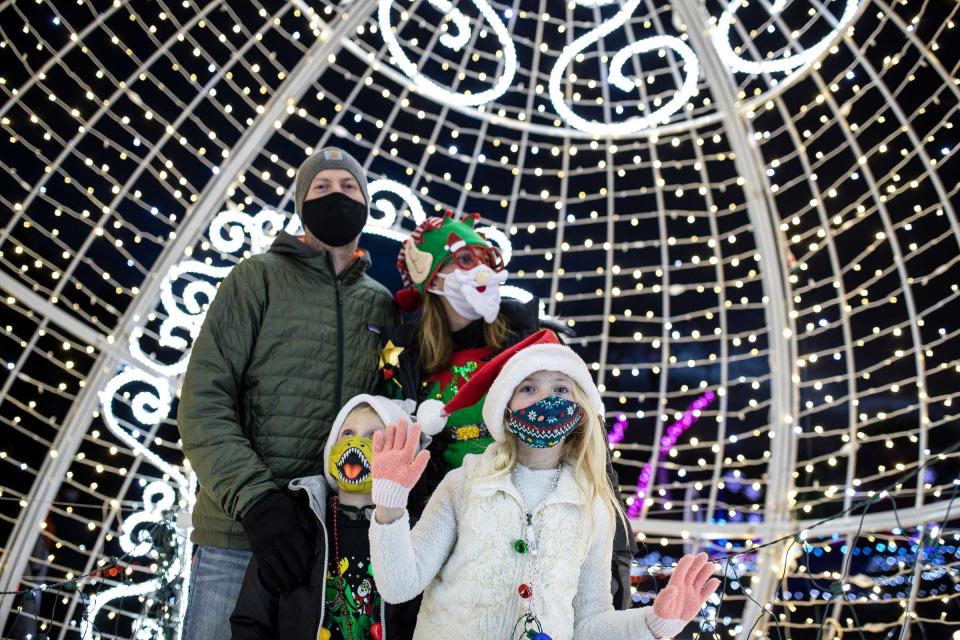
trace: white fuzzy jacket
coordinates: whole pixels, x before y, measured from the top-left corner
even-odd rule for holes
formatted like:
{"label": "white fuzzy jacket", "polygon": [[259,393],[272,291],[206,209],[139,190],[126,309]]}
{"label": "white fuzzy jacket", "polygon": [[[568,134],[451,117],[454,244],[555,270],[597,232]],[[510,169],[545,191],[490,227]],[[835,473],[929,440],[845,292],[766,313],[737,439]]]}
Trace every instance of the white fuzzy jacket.
{"label": "white fuzzy jacket", "polygon": [[[407,515],[388,525],[370,523],[371,558],[378,590],[388,603],[405,602],[424,592],[414,638],[420,640],[454,637],[481,640],[507,640],[524,609],[516,589],[522,581],[527,557],[514,551],[513,542],[522,536],[526,521],[522,501],[508,473],[491,479],[483,477],[493,461],[490,452],[467,456],[462,467],[450,472],[439,485],[416,526],[411,532]],[[569,468],[564,467],[555,490],[533,511],[533,526],[539,537],[540,553],[533,582],[535,610],[546,632],[555,640],[610,638],[647,640],[680,631],[676,624],[654,615],[651,607],[621,611],[613,610],[610,586],[613,531],[608,513],[599,501],[592,506],[593,518],[587,517],[585,501]],[[658,630],[656,637],[650,626]]]}

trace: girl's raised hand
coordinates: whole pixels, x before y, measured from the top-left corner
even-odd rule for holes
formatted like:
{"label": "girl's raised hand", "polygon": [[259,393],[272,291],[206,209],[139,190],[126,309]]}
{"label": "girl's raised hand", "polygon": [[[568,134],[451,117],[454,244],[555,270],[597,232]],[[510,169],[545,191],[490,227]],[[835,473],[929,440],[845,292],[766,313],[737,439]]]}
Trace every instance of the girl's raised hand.
{"label": "girl's raised hand", "polygon": [[421,431],[420,426],[415,423],[411,425],[405,419],[394,424],[388,425],[384,431],[373,433],[373,453],[371,465],[371,472],[373,480],[372,499],[376,506],[391,509],[402,509],[406,507],[409,493],[422,474],[429,460],[430,454],[426,449],[417,453]]}
{"label": "girl's raised hand", "polygon": [[694,555],[690,553],[681,558],[670,579],[667,587],[660,591],[655,600],[654,611],[659,617],[668,620],[683,620],[685,624],[695,617],[711,594],[720,586],[720,580],[710,577],[717,569],[715,565],[709,562],[706,552]]}

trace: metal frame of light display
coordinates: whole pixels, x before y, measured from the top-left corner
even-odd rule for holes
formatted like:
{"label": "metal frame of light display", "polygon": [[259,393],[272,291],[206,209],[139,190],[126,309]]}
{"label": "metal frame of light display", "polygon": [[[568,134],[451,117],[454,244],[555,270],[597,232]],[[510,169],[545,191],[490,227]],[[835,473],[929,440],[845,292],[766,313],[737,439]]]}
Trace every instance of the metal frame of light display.
{"label": "metal frame of light display", "polygon": [[304,156],[326,144],[342,145],[364,161],[376,209],[364,239],[386,279],[399,241],[425,216],[448,209],[480,213],[486,231],[510,261],[512,296],[541,299],[543,313],[568,324],[603,393],[611,425],[611,451],[641,548],[634,571],[634,601],[647,604],[682,552],[707,548],[720,562],[726,583],[698,624],[721,637],[903,637],[952,632],[960,622],[957,599],[955,400],[960,362],[956,322],[960,228],[956,217],[957,57],[946,52],[959,13],[956,5],[878,0],[551,2],[356,1],[342,6],[311,2],[57,3],[2,2],[0,72],[4,222],[0,234],[0,288],[6,301],[0,361],[2,577],[0,620],[5,632],[59,637],[175,637],[190,579],[186,525],[196,481],[179,452],[173,413],[189,349],[218,281],[242,258],[265,250],[277,230],[298,228],[290,214],[293,171]]}

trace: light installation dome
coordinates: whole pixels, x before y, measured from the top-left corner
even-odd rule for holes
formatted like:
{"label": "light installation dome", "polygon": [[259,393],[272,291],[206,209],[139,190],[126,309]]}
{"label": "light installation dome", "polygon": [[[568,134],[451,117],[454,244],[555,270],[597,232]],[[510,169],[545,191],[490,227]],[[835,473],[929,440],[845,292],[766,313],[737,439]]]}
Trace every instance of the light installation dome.
{"label": "light installation dome", "polygon": [[0,3],[0,88],[2,92],[0,286],[5,302],[0,345],[1,621],[4,636],[174,638],[189,584],[188,512],[197,485],[179,450],[174,414],[191,343],[217,284],[241,258],[266,250],[278,229],[298,229],[291,205],[293,172],[305,156],[328,144],[348,149],[365,163],[377,212],[361,242],[374,256],[373,276],[396,289],[395,254],[416,221],[441,211],[476,212],[509,259],[511,296],[541,299],[542,313],[571,330],[569,340],[590,365],[605,399],[612,452],[639,545],[634,581],[636,604],[648,604],[682,552],[706,548],[720,563],[725,585],[687,632],[722,638],[949,637],[958,626],[957,398],[960,385],[957,123],[959,99],[956,3],[876,0],[675,1],[601,0],[514,2],[423,0],[140,2],[9,0]]}

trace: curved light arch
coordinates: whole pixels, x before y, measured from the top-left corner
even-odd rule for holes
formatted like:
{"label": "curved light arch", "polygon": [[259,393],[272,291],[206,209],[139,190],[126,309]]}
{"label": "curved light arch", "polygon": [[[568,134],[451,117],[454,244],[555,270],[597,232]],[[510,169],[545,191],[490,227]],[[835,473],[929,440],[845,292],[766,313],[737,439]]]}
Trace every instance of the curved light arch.
{"label": "curved light arch", "polygon": [[[738,73],[761,74],[794,72],[802,73],[830,48],[857,14],[862,4],[862,0],[847,0],[842,15],[830,34],[814,45],[798,53],[773,60],[768,59],[759,61],[745,59],[734,52],[730,44],[730,32],[736,10],[741,6],[744,0],[732,0],[723,11],[712,34],[712,40],[720,57],[729,68]],[[769,7],[770,12],[776,15],[779,23],[780,13],[787,5],[787,0],[775,0]],[[822,15],[831,15],[824,11]]]}
{"label": "curved light arch", "polygon": [[[517,59],[513,41],[499,17],[494,11],[487,0],[471,0],[497,36],[504,51],[504,68],[493,87],[470,95],[453,92],[430,79],[421,73],[415,64],[411,62],[402,49],[390,22],[390,10],[393,3],[389,0],[380,0],[378,7],[378,19],[381,33],[384,37],[397,65],[409,76],[420,91],[434,99],[441,102],[448,102],[462,106],[474,106],[484,104],[496,99],[504,93],[512,82],[517,69]],[[447,34],[440,36],[441,43],[456,50],[456,45],[466,44],[467,38],[466,30],[469,23],[466,17],[447,0],[427,0],[441,12],[453,12],[453,20],[458,26],[458,33],[455,38]]]}
{"label": "curved light arch", "polygon": [[[30,236],[22,230],[24,222],[44,227],[44,243],[58,224],[44,222],[44,213],[82,192],[52,188],[65,176],[82,189],[76,155],[81,151],[100,166],[102,158],[94,147],[117,137],[147,133],[141,103],[127,103],[115,83],[129,76],[126,70],[103,84],[97,103],[82,107],[80,123],[88,130],[78,137],[42,118],[35,130],[20,129],[51,87],[37,81],[4,104],[10,134],[52,167],[50,175],[23,170],[25,189],[14,188],[21,208],[10,207],[1,241],[0,286],[12,297],[10,344],[22,345],[1,363],[11,373],[0,384],[1,411],[7,428],[19,435],[32,428],[34,440],[57,452],[40,463],[2,458],[1,465],[31,481],[23,495],[4,490],[28,506],[16,511],[21,525],[3,545],[4,559],[29,557],[40,521],[70,517],[49,504],[57,498],[56,483],[76,489],[65,474],[75,472],[79,478],[99,462],[125,509],[142,494],[143,483],[162,475],[162,467],[180,474],[170,417],[143,431],[157,447],[138,456],[136,446],[113,437],[99,404],[99,394],[117,372],[136,369],[168,381],[173,407],[183,363],[167,356],[189,342],[216,277],[247,252],[258,253],[270,239],[244,231],[241,241],[212,237],[207,225],[217,212],[290,218],[289,173],[304,152],[334,142],[356,153],[371,176],[395,180],[422,201],[423,213],[449,208],[481,212],[484,225],[501,231],[511,244],[511,278],[544,300],[544,309],[578,333],[570,343],[588,357],[611,413],[626,413],[629,423],[625,442],[614,448],[616,468],[628,490],[638,463],[653,459],[649,441],[701,382],[729,391],[658,465],[654,496],[645,516],[633,522],[647,536],[647,547],[671,551],[700,547],[716,550],[716,541],[769,540],[803,526],[818,544],[832,538],[853,540],[860,519],[849,515],[820,526],[802,508],[839,512],[863,500],[864,490],[831,495],[780,495],[783,506],[769,502],[791,483],[770,484],[752,522],[749,501],[733,496],[733,478],[763,482],[774,467],[801,474],[797,488],[811,489],[802,466],[829,471],[825,456],[841,459],[846,451],[837,443],[842,433],[852,440],[861,430],[899,443],[894,451],[909,469],[931,448],[930,462],[941,452],[935,437],[924,445],[919,428],[913,435],[896,425],[919,414],[922,399],[911,385],[926,376],[929,433],[949,427],[952,414],[940,404],[956,395],[942,389],[943,377],[936,367],[960,337],[953,330],[938,338],[931,332],[956,302],[949,291],[933,302],[919,294],[908,309],[901,296],[896,326],[912,342],[903,344],[905,365],[913,356],[914,370],[890,378],[900,386],[901,408],[886,397],[885,384],[857,385],[863,373],[882,379],[856,342],[864,338],[872,351],[891,351],[896,342],[887,331],[865,336],[859,320],[874,318],[874,302],[848,314],[847,299],[863,288],[909,288],[911,277],[939,292],[956,262],[945,262],[928,270],[914,266],[913,258],[937,256],[922,240],[914,250],[903,235],[899,247],[902,264],[883,269],[882,276],[850,277],[848,249],[857,256],[880,256],[892,246],[890,228],[899,230],[908,218],[950,246],[957,240],[956,203],[944,174],[955,156],[926,150],[928,134],[952,147],[949,137],[912,115],[896,74],[886,74],[874,52],[904,44],[907,65],[927,62],[930,74],[943,80],[947,70],[925,40],[928,32],[910,30],[904,8],[872,0],[861,3],[851,23],[857,29],[835,38],[837,54],[828,53],[784,80],[775,72],[749,79],[728,69],[705,68],[696,89],[724,114],[697,105],[666,123],[635,134],[597,137],[562,125],[545,126],[535,85],[543,84],[559,49],[587,28],[584,16],[592,11],[599,21],[610,2],[585,0],[559,18],[535,24],[520,16],[521,4],[497,5],[513,15],[502,22],[535,70],[518,69],[514,85],[482,111],[445,102],[431,103],[389,62],[389,50],[370,30],[376,26],[374,4],[366,15],[351,15],[339,35],[353,37],[343,42],[318,42],[324,5],[296,17],[289,5],[244,23],[243,37],[226,42],[224,50],[191,24],[213,4],[180,13],[157,42],[184,35],[184,68],[197,46],[197,64],[228,60],[217,76],[234,64],[251,72],[244,55],[263,56],[248,34],[302,38],[294,50],[303,54],[303,64],[259,62],[271,73],[286,75],[282,82],[264,82],[265,93],[239,96],[243,83],[215,85],[223,100],[208,100],[192,93],[215,87],[204,72],[188,93],[177,93],[164,110],[161,126],[197,123],[200,106],[262,107],[244,125],[242,116],[204,123],[199,135],[247,130],[241,137],[219,136],[206,158],[220,173],[183,175],[175,132],[144,136],[155,148],[135,150],[142,164],[115,181],[101,180],[92,196],[72,208],[91,208],[91,221],[107,206],[107,234],[127,243],[116,259],[136,251],[128,233],[167,247],[156,259],[137,259],[131,267],[115,266],[81,248],[93,245],[89,227],[62,244],[49,245],[74,250],[68,261],[48,260],[42,248],[23,246],[24,271],[14,257],[17,243]],[[824,149],[825,131],[800,119],[797,105],[838,120],[848,84],[827,65],[815,66],[826,55],[840,55],[857,73],[856,81],[892,106],[882,108],[889,124],[881,133],[900,128],[892,140],[919,151],[875,166],[867,135],[848,126],[844,144],[866,155],[875,171],[873,185],[861,180],[846,195],[828,163],[853,166],[847,154]],[[945,517],[943,464],[929,488],[910,485],[896,494],[911,505],[898,514],[876,504],[863,525],[870,535],[891,535],[897,514],[907,528]],[[637,18],[622,25],[629,43],[651,34],[687,33],[687,46],[700,55],[704,48],[689,31],[709,23],[704,17],[677,21],[702,7],[696,2],[675,2],[669,9],[652,1],[637,6]],[[786,327],[793,333],[782,339],[766,325],[748,322],[764,313],[758,290],[789,278],[788,250],[818,269],[814,282],[782,286],[787,317],[796,310],[804,321],[829,320],[829,325],[806,332],[799,318]],[[812,454],[790,450],[805,439],[799,433],[768,443],[767,415],[805,416],[805,430],[818,421],[817,413],[831,413],[823,443]],[[133,220],[143,209],[131,194],[145,183],[169,201],[181,175],[197,195],[195,206],[177,205],[159,215],[156,227]],[[886,238],[846,245],[842,230],[831,231],[831,186],[844,195],[840,200],[867,204],[857,236],[884,229]],[[90,557],[69,566],[81,574],[97,566],[98,556],[122,548],[116,542],[120,511],[109,511],[96,524],[88,542]],[[783,371],[770,372],[771,364],[784,360],[791,376],[798,358],[789,352],[799,341],[812,341],[802,356],[840,353],[847,359],[834,368],[802,370],[787,397]],[[83,303],[104,273],[109,287],[116,285],[130,304],[102,313],[98,321]],[[912,191],[883,192],[892,171],[919,183],[921,211],[901,217],[902,203],[913,204]],[[66,40],[32,58],[38,67],[60,75],[63,56],[81,53]],[[418,68],[428,68],[435,49],[451,43],[434,32],[406,50]],[[846,469],[837,468],[841,483],[864,478],[867,459],[874,453],[867,446],[849,455]],[[477,28],[458,44],[462,48],[450,71],[465,72],[472,82],[470,54],[480,43]],[[77,23],[77,34],[103,35],[101,26],[138,3],[112,7],[108,17]],[[153,81],[170,58],[136,55],[134,64]],[[789,617],[771,579],[756,582],[756,594],[772,600],[775,612]],[[656,80],[681,87],[680,59],[669,56]],[[852,403],[865,398],[886,410],[888,419],[860,418]],[[864,51],[862,26],[884,25],[886,40]],[[58,394],[56,376],[37,375],[37,361],[63,371],[70,391]],[[640,76],[643,56],[621,54],[623,77]],[[784,555],[782,547],[753,563],[747,571],[756,576]],[[763,179],[778,145],[789,150],[775,178]],[[960,99],[960,89],[948,83],[936,95],[948,110]],[[115,418],[128,431],[133,423],[125,400],[118,400]],[[760,614],[728,600],[723,606],[733,619]],[[668,97],[661,84],[637,92],[643,102]],[[738,467],[737,455],[748,451],[747,443],[776,459],[750,458]],[[563,88],[563,98],[577,108],[572,93],[585,86],[585,75]],[[903,593],[909,610],[924,605],[916,587]],[[107,107],[96,119],[100,99],[119,96],[125,107]],[[835,399],[813,392],[819,370]],[[615,92],[604,86],[607,109],[602,122],[611,122]],[[829,231],[816,250],[806,248],[818,226]],[[70,400],[69,414],[54,415],[51,399]],[[229,20],[247,16],[246,5],[230,4]],[[411,221],[381,230],[401,239]],[[40,134],[65,142],[59,150],[39,143]],[[585,58],[585,73],[601,69],[599,56]],[[81,604],[73,598],[60,621],[70,620]],[[116,117],[131,116],[131,123],[109,134]],[[60,283],[48,278],[51,266],[64,265]],[[122,462],[95,452],[114,445]],[[868,203],[886,198],[886,219]],[[928,346],[938,352],[918,365],[915,358]],[[745,59],[761,59],[750,48],[755,42],[745,37]],[[814,296],[834,315],[813,313]],[[178,278],[176,287],[161,291],[167,273]],[[176,165],[163,183],[159,174],[168,160]],[[910,435],[917,437],[908,454],[898,448]],[[80,489],[84,501],[100,499],[99,492]],[[794,243],[791,212],[802,221]],[[760,229],[755,222],[765,215],[773,233]],[[127,91],[140,93],[147,104],[150,96],[132,82]],[[65,560],[44,564],[53,576]],[[13,422],[14,411],[26,419],[19,431]],[[821,107],[807,93],[825,92]],[[117,610],[118,602],[104,603],[103,614]],[[52,292],[64,293],[59,304],[46,299]],[[757,624],[769,634],[775,618]],[[803,182],[811,172],[821,173],[820,181]],[[838,615],[851,604],[830,605]],[[879,473],[881,479],[894,478],[894,469]],[[832,414],[830,402],[848,403]],[[386,103],[378,103],[381,90],[389,89]],[[176,265],[198,268],[193,277]],[[350,77],[349,86],[339,86],[337,77]],[[749,353],[751,337],[756,339],[756,354]],[[141,382],[127,388],[135,398]],[[841,86],[834,101],[829,85]],[[548,2],[539,3],[539,14],[547,13]],[[86,461],[74,460],[73,453],[84,452]],[[564,26],[566,36],[557,36],[556,27]],[[946,47],[939,53],[951,65]],[[829,291],[831,274],[839,283]]]}

